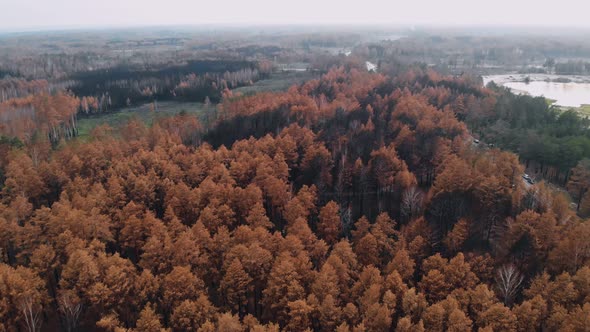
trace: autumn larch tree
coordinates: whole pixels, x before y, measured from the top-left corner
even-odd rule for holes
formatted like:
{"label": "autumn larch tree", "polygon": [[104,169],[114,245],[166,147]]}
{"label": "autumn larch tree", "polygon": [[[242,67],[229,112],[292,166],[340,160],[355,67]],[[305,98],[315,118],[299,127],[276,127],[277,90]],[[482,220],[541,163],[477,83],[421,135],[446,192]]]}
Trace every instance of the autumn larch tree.
{"label": "autumn larch tree", "polygon": [[329,201],[325,206],[321,208],[319,216],[318,231],[323,238],[328,244],[332,245],[336,243],[342,230],[342,226],[339,211],[339,207],[337,203],[333,201]]}

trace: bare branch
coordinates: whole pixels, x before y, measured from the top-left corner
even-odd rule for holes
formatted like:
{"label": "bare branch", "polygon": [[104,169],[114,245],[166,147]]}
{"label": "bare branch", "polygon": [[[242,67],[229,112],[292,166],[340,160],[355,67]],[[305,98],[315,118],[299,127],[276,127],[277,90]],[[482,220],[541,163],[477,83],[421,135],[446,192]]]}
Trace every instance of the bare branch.
{"label": "bare branch", "polygon": [[496,277],[496,285],[500,294],[503,298],[504,304],[509,305],[514,299],[521,286],[524,279],[523,275],[520,273],[514,264],[507,264],[509,265],[504,265],[498,269]]}

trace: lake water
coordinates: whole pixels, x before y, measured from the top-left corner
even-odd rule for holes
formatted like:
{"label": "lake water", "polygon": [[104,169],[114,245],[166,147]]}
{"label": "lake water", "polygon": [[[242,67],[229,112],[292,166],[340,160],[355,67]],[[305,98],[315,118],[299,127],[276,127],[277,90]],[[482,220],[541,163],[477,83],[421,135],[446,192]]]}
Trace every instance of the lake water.
{"label": "lake water", "polygon": [[540,81],[536,81],[533,77],[530,78],[534,80],[527,84],[527,83],[520,81],[502,80],[505,76],[501,77],[484,77],[484,84],[492,80],[499,84],[509,88],[515,93],[525,93],[534,96],[543,96],[549,99],[556,100],[555,104],[560,106],[571,107],[579,107],[585,104],[590,104],[590,84],[586,81],[581,81],[564,83]]}
{"label": "lake water", "polygon": [[533,96],[543,96],[550,99],[556,100],[555,104],[560,106],[573,107],[579,107],[584,104],[590,104],[590,83],[568,83],[546,82],[535,82],[531,82],[527,84],[523,82],[510,82],[503,84],[517,93],[527,92],[526,93]]}

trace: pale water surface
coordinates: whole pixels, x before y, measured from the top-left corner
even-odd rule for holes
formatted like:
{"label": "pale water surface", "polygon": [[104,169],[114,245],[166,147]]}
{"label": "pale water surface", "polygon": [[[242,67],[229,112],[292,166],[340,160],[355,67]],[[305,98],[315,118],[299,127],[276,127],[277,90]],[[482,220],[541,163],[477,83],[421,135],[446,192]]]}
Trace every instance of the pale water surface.
{"label": "pale water surface", "polygon": [[484,77],[484,83],[494,81],[499,84],[511,89],[515,93],[525,93],[534,96],[543,96],[549,99],[556,100],[555,104],[560,106],[571,107],[579,107],[585,104],[590,104],[590,84],[586,81],[577,81],[565,83],[538,81],[532,81],[529,83],[506,80],[502,80],[506,78],[504,74],[503,77]]}

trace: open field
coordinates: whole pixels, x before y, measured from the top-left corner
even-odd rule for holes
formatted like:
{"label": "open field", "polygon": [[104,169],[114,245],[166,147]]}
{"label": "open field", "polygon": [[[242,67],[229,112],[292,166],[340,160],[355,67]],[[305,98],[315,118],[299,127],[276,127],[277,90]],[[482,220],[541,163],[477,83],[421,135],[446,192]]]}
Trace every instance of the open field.
{"label": "open field", "polygon": [[270,78],[261,80],[250,86],[241,87],[233,90],[233,92],[238,92],[247,95],[268,91],[284,91],[293,85],[302,83],[308,80],[319,77],[319,74],[308,71],[301,71],[299,72],[283,72],[273,73]]}
{"label": "open field", "polygon": [[590,104],[586,104],[584,105],[580,105],[582,106],[576,109],[581,115],[590,117]]}
{"label": "open field", "polygon": [[148,125],[151,125],[155,119],[175,115],[183,111],[187,113],[200,115],[215,108],[212,106],[207,107],[203,103],[189,102],[159,102],[157,111],[152,111],[152,103],[126,108],[119,111],[105,114],[99,114],[94,116],[78,119],[79,136],[84,137],[88,136],[92,129],[100,125],[107,124],[112,127],[116,128],[126,123],[131,119],[136,118],[142,121]]}
{"label": "open field", "polygon": [[[590,117],[590,104],[584,104],[579,107],[567,107],[557,106],[557,107],[560,111],[564,111],[573,110],[583,117]],[[552,105],[554,102],[548,99],[547,100],[548,105]]]}
{"label": "open field", "polygon": [[[567,107],[563,107],[556,105],[557,108],[562,111],[566,111],[572,109],[582,116],[589,117],[590,117],[590,104],[584,104],[579,107],[573,107],[575,108]],[[551,106],[555,104],[556,100],[554,99],[549,98],[545,98],[547,105]]]}

